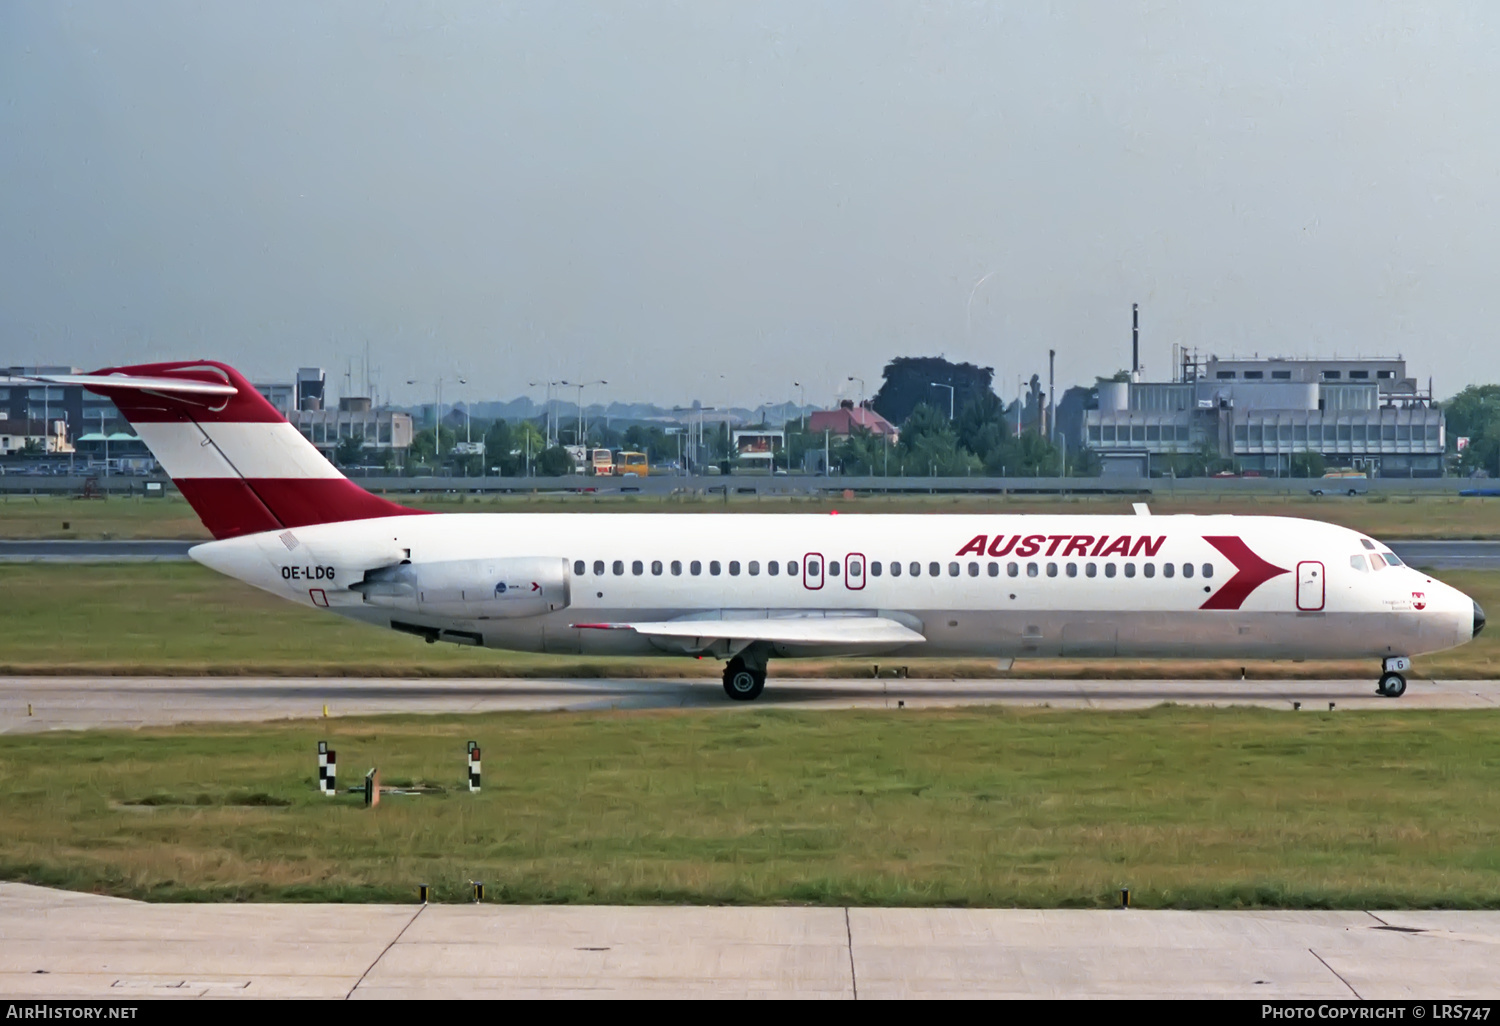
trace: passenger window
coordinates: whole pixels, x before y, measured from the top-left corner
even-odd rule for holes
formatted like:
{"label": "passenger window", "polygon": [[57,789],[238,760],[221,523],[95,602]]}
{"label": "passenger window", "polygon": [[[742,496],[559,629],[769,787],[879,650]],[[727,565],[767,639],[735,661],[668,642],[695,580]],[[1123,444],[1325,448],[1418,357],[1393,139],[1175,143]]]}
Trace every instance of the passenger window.
{"label": "passenger window", "polygon": [[579,560],[574,562],[573,571],[575,576],[579,576],[584,575],[586,568],[585,561]]}
{"label": "passenger window", "polygon": [[596,560],[593,564],[593,573],[597,576],[601,576],[605,574],[605,562],[601,560]]}
{"label": "passenger window", "polygon": [[737,576],[740,574],[741,566],[738,561],[729,561],[729,571],[730,575]]}
{"label": "passenger window", "polygon": [[928,571],[929,576],[940,576],[941,572],[941,565],[937,562],[929,562]]}
{"label": "passenger window", "polygon": [[921,576],[921,564],[914,561],[909,564],[909,570],[910,576],[917,577]]}
{"label": "passenger window", "polygon": [[1153,578],[1155,575],[1155,567],[1154,563],[1148,562],[1143,565],[1144,576],[1148,578]]}
{"label": "passenger window", "polygon": [[1095,578],[1097,575],[1097,565],[1092,562],[1085,564],[1085,575],[1089,578]]}
{"label": "passenger window", "polygon": [[1194,566],[1190,563],[1184,563],[1182,567],[1183,576],[1186,578],[1192,578],[1194,575]]}
{"label": "passenger window", "polygon": [[1113,562],[1104,564],[1104,570],[1106,578],[1115,578],[1117,571],[1117,567]]}
{"label": "passenger window", "polygon": [[882,573],[882,565],[880,561],[872,561],[869,565],[869,572],[871,576],[879,577]]}
{"label": "passenger window", "polygon": [[1034,578],[1039,575],[1039,567],[1037,563],[1033,562],[1029,562],[1027,565],[1027,576]]}
{"label": "passenger window", "polygon": [[1350,564],[1353,569],[1362,572],[1368,572],[1365,556],[1356,554],[1350,557]]}
{"label": "passenger window", "polygon": [[890,570],[891,576],[896,577],[901,576],[902,570],[902,565],[897,561],[893,561],[890,565]]}
{"label": "passenger window", "polygon": [[632,573],[638,576],[644,574],[644,567],[642,561],[638,560],[632,561]]}
{"label": "passenger window", "polygon": [[1175,573],[1175,565],[1170,563],[1163,564],[1163,573],[1166,578],[1172,578]]}
{"label": "passenger window", "polygon": [[1007,566],[1007,572],[1008,576],[1013,578],[1019,576],[1019,564],[1016,562],[1009,562]]}
{"label": "passenger window", "polygon": [[1055,578],[1058,574],[1058,565],[1054,562],[1048,562],[1046,571],[1048,578]]}
{"label": "passenger window", "polygon": [[701,575],[702,569],[701,561],[695,560],[690,562],[690,574],[694,576]]}
{"label": "passenger window", "polygon": [[948,573],[950,577],[956,577],[960,575],[960,565],[956,561],[948,563]]}
{"label": "passenger window", "polygon": [[654,560],[651,565],[651,572],[654,576],[658,576],[662,575],[664,569],[663,564],[660,560]]}
{"label": "passenger window", "polygon": [[1000,569],[998,562],[990,561],[987,565],[988,576],[993,577],[999,577]]}
{"label": "passenger window", "polygon": [[857,559],[852,559],[848,561],[847,568],[850,576],[858,578],[862,573],[862,567],[860,563]]}
{"label": "passenger window", "polygon": [[767,563],[767,573],[771,576],[779,576],[779,561],[772,560]]}
{"label": "passenger window", "polygon": [[709,561],[709,571],[710,575],[718,576],[721,572],[721,566],[720,561]]}
{"label": "passenger window", "polygon": [[1078,574],[1078,567],[1076,563],[1070,562],[1066,564],[1066,575],[1071,578],[1076,578]]}
{"label": "passenger window", "polygon": [[750,561],[747,566],[748,573],[752,576],[758,576],[760,573],[760,565],[758,561]]}
{"label": "passenger window", "polygon": [[786,573],[789,576],[795,577],[798,573],[798,561],[792,560],[787,563]]}
{"label": "passenger window", "polygon": [[978,577],[980,573],[980,567],[978,562],[972,561],[968,563],[968,574],[972,577]]}
{"label": "passenger window", "polygon": [[1201,574],[1203,578],[1208,579],[1213,578],[1213,564],[1209,563],[1204,563],[1202,566]]}
{"label": "passenger window", "polygon": [[1132,563],[1126,563],[1124,566],[1124,576],[1128,578],[1133,578],[1136,574],[1136,566]]}
{"label": "passenger window", "polygon": [[673,576],[679,576],[682,574],[683,566],[681,561],[673,560],[670,565],[671,572]]}
{"label": "passenger window", "polygon": [[840,563],[836,560],[830,560],[827,564],[827,568],[829,576],[840,576]]}
{"label": "passenger window", "polygon": [[815,560],[808,560],[806,564],[806,574],[810,577],[817,578],[821,572],[819,563]]}
{"label": "passenger window", "polygon": [[624,574],[625,570],[623,561],[617,560],[613,562],[612,568],[614,575],[619,576]]}

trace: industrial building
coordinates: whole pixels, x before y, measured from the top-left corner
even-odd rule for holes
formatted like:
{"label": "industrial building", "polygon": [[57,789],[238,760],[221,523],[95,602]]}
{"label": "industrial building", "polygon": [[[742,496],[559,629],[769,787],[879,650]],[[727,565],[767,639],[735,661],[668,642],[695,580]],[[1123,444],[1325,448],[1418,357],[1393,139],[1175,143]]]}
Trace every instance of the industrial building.
{"label": "industrial building", "polygon": [[1288,475],[1295,453],[1319,452],[1329,468],[1361,469],[1372,476],[1441,477],[1446,437],[1443,411],[1434,404],[1430,382],[1425,390],[1408,374],[1404,359],[1200,359],[1184,351],[1173,382],[1141,382],[1128,375],[1098,382],[1098,408],[1084,411],[1085,444],[1099,455],[1106,471],[1149,475],[1163,456],[1209,450],[1232,460],[1241,471],[1273,475]]}

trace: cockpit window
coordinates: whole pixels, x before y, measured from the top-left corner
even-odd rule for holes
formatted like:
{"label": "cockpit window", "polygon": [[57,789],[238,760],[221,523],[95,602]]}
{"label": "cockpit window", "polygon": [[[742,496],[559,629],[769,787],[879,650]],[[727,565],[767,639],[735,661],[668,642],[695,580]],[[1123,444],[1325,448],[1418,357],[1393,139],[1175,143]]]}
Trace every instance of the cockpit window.
{"label": "cockpit window", "polygon": [[1351,567],[1360,572],[1368,572],[1368,567],[1364,556],[1356,554],[1350,557],[1350,563]]}
{"label": "cockpit window", "polygon": [[1382,554],[1386,563],[1391,566],[1399,566],[1403,565],[1402,561],[1392,552],[1387,551]]}
{"label": "cockpit window", "polygon": [[1375,551],[1376,546],[1370,539],[1361,539],[1361,545],[1368,550]]}

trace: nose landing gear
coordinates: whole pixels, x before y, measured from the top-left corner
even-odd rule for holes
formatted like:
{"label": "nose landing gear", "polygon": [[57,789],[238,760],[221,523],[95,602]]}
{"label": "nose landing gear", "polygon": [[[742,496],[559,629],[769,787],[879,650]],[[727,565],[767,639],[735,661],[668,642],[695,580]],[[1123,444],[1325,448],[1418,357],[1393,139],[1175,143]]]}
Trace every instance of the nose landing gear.
{"label": "nose landing gear", "polygon": [[1410,670],[1410,659],[1406,657],[1392,657],[1384,659],[1382,675],[1377,685],[1376,693],[1384,697],[1399,698],[1405,693],[1407,683],[1403,672]]}

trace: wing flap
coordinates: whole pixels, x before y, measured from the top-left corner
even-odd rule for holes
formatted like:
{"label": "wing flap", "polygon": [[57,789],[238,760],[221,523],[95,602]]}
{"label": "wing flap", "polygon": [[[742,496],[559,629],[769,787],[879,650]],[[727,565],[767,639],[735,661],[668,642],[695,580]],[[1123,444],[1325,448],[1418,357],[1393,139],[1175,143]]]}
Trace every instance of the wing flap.
{"label": "wing flap", "polygon": [[922,634],[894,620],[880,617],[861,616],[857,617],[832,617],[680,620],[655,622],[581,623],[571,626],[582,629],[631,630],[646,636],[690,639],[740,641],[761,641],[794,644],[859,645],[896,645],[922,643],[926,640]]}

